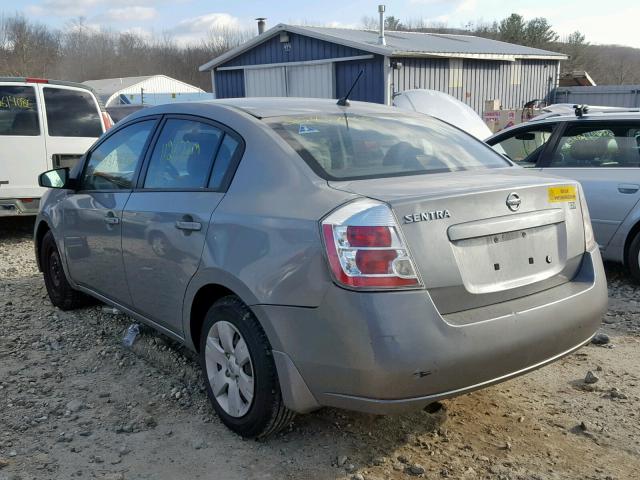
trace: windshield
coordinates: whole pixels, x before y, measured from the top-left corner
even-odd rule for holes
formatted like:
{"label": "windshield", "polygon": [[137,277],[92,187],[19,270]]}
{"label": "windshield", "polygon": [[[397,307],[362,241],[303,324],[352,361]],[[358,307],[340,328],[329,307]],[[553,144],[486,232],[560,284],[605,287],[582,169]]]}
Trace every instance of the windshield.
{"label": "windshield", "polygon": [[271,118],[268,123],[310,166],[321,177],[328,180],[347,180],[456,171],[507,167],[512,165],[484,144],[455,128],[432,117],[388,114],[372,116],[372,115],[345,114],[301,115]]}

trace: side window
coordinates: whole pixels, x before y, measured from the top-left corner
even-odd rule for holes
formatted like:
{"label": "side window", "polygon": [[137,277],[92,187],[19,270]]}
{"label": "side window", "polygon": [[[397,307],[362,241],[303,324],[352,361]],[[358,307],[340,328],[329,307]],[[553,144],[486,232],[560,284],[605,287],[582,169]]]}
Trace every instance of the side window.
{"label": "side window", "polygon": [[14,86],[0,85],[0,136],[39,136],[40,132],[38,112],[34,88],[26,86]]}
{"label": "side window", "polygon": [[601,168],[640,167],[640,152],[638,138],[638,128],[627,125],[612,124],[607,126],[572,125],[568,127],[560,140],[549,167],[566,168]]}
{"label": "side window", "polygon": [[218,152],[209,184],[209,188],[216,190],[221,190],[224,186],[228,179],[229,171],[231,164],[239,145],[238,141],[231,136],[226,134]]}
{"label": "side window", "polygon": [[110,136],[95,149],[91,153],[81,181],[82,190],[101,190],[128,189],[132,188],[132,181],[138,164],[142,156],[145,145],[155,125],[156,120],[145,120],[126,127],[116,132]]}
{"label": "side window", "polygon": [[152,154],[144,184],[144,188],[205,188],[214,158],[223,133],[218,128],[202,122],[180,119],[168,119],[164,125]]}
{"label": "side window", "polygon": [[47,120],[49,136],[62,137],[99,137],[103,133],[102,129],[101,116],[92,94],[87,91],[45,87],[43,87],[45,108]]}
{"label": "side window", "polygon": [[516,132],[511,136],[492,146],[501,153],[505,153],[511,160],[523,167],[535,167],[539,157],[546,143],[550,138],[553,132],[553,125],[541,125],[540,128],[530,129]]}

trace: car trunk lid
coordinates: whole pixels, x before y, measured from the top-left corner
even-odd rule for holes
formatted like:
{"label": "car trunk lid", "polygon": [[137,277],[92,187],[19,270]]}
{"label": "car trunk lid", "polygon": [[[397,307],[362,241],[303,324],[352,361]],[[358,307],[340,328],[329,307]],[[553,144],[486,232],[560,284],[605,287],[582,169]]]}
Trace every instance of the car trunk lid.
{"label": "car trunk lid", "polygon": [[329,182],[332,187],[387,202],[394,211],[425,285],[441,313],[446,314],[501,302],[527,295],[567,282],[575,275],[584,251],[584,231],[575,182],[546,178],[516,168],[361,180],[345,182]]}

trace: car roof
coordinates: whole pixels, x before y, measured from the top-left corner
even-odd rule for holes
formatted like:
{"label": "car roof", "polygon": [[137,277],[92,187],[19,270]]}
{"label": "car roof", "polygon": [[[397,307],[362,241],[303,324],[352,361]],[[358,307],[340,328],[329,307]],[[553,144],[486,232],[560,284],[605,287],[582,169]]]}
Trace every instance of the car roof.
{"label": "car roof", "polygon": [[236,98],[177,103],[156,106],[145,110],[144,115],[168,113],[178,113],[180,106],[195,105],[205,106],[210,105],[222,106],[242,111],[260,119],[271,117],[294,115],[330,114],[342,114],[348,112],[362,114],[400,113],[398,109],[384,105],[365,102],[351,101],[349,106],[343,107],[337,105],[337,100],[333,99],[300,98],[290,97],[250,97],[248,98]]}
{"label": "car roof", "polygon": [[586,113],[581,118],[573,114],[561,114],[553,116],[549,116],[538,120],[535,117],[526,122],[520,123],[499,131],[490,136],[485,140],[489,140],[513,131],[538,125],[546,125],[569,121],[584,122],[593,122],[633,120],[640,120],[640,112],[634,111],[629,112],[598,112]]}
{"label": "car roof", "polygon": [[535,117],[525,123],[549,123],[563,121],[588,121],[617,120],[640,119],[640,110],[636,111],[614,112],[605,112],[607,111],[585,113],[582,117],[578,117],[574,114],[561,114],[548,116],[537,120]]}

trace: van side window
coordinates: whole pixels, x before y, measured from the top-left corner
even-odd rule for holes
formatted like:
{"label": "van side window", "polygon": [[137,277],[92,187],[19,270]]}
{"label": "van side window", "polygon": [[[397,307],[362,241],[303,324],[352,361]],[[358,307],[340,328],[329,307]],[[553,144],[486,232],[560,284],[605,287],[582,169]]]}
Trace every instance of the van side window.
{"label": "van side window", "polygon": [[44,100],[49,136],[58,137],[98,137],[103,134],[100,112],[93,96],[88,91],[43,87]]}
{"label": "van side window", "polygon": [[34,87],[25,86],[12,86],[0,85],[0,135],[5,136],[40,136],[39,118]]}
{"label": "van side window", "polygon": [[217,155],[212,174],[209,184],[209,188],[220,191],[229,180],[228,176],[232,174],[229,169],[233,158],[239,145],[238,141],[228,134],[226,134]]}
{"label": "van side window", "polygon": [[216,154],[222,133],[219,129],[211,125],[197,121],[178,119],[168,119],[164,125],[150,160],[148,170],[144,184],[144,188],[198,189],[206,187],[214,156]]}
{"label": "van side window", "polygon": [[107,190],[128,189],[132,188],[132,181],[141,158],[147,141],[155,125],[156,120],[145,120],[126,127],[114,133],[91,152],[82,178],[81,185],[81,190]]}

